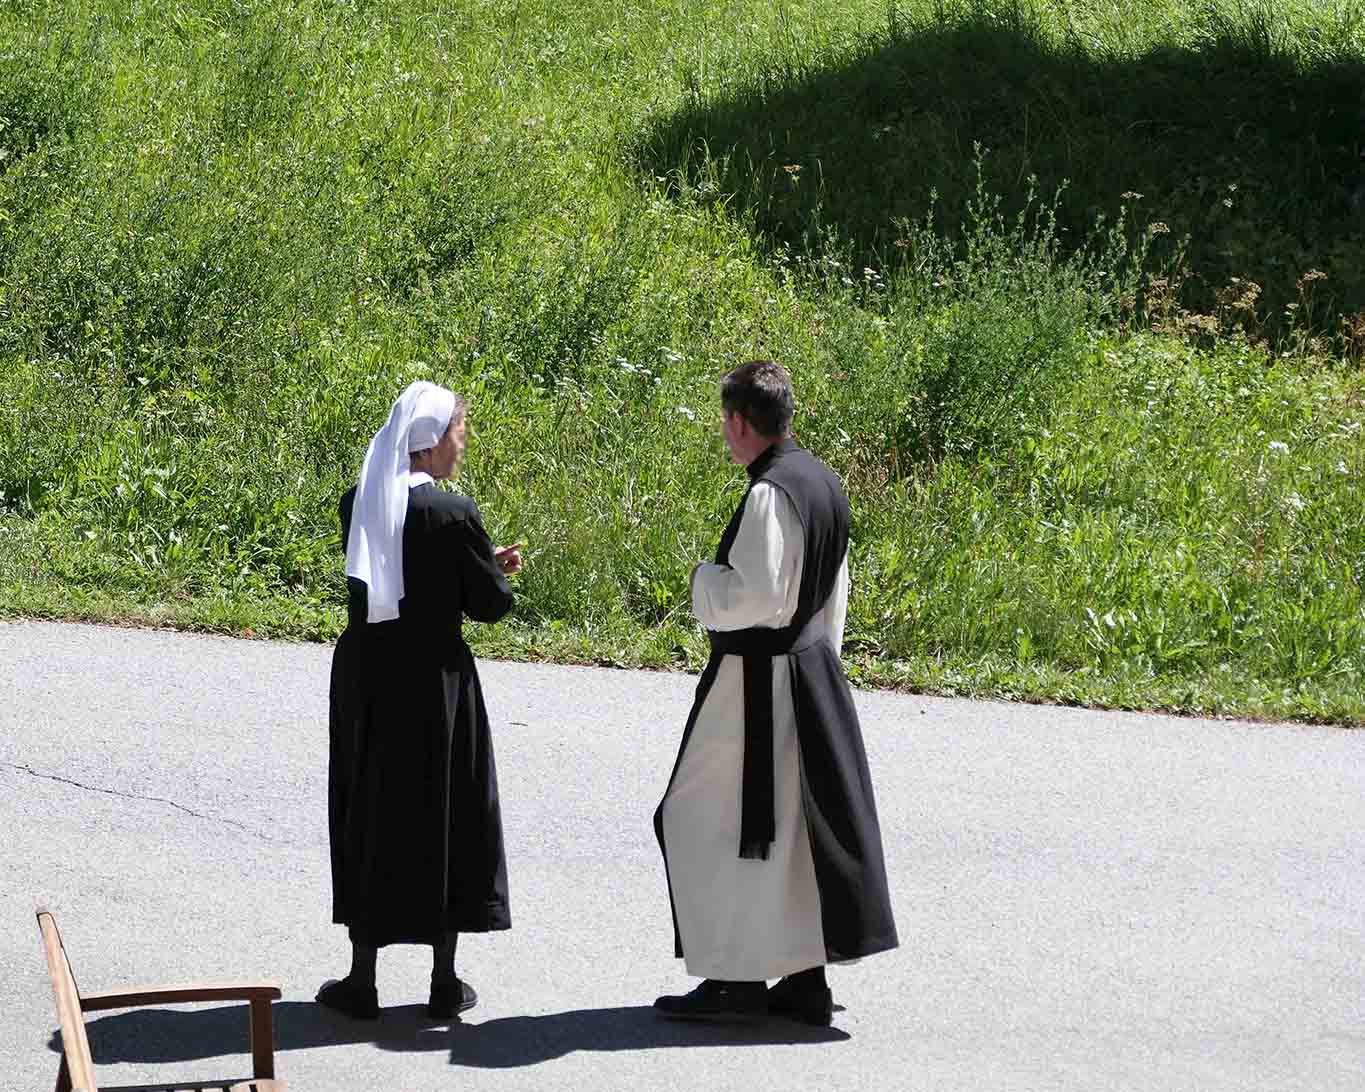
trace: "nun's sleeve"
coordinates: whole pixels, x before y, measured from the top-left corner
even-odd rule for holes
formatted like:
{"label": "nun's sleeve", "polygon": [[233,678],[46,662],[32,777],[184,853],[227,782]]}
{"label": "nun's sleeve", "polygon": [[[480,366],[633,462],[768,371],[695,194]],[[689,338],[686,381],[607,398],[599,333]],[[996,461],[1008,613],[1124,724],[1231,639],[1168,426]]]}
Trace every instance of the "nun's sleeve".
{"label": "nun's sleeve", "polygon": [[492,544],[483,525],[477,505],[471,498],[464,498],[466,509],[463,519],[459,520],[453,529],[454,562],[461,586],[463,612],[475,621],[496,622],[510,611],[514,602],[514,593],[494,555]]}

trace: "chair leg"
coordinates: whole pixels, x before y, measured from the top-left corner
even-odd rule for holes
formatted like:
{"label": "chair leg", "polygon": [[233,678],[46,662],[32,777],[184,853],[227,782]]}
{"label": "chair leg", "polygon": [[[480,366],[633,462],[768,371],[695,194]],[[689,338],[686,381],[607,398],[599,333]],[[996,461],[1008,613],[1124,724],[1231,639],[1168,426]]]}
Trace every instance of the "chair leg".
{"label": "chair leg", "polygon": [[267,999],[257,999],[250,1002],[250,1041],[253,1060],[253,1076],[259,1079],[269,1079],[275,1077],[273,1056],[274,1046],[271,1001]]}
{"label": "chair leg", "polygon": [[65,1053],[62,1053],[59,1069],[56,1081],[55,1092],[71,1092],[72,1086]]}

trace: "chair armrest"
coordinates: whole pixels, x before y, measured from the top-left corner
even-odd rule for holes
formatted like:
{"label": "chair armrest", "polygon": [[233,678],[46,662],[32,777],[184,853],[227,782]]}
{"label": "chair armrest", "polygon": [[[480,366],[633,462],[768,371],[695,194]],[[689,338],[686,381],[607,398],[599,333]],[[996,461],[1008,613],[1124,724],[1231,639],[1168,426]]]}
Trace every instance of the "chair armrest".
{"label": "chair armrest", "polygon": [[226,1000],[273,1001],[282,997],[280,987],[273,983],[218,983],[214,984],[186,984],[146,987],[94,993],[83,993],[80,998],[82,1011],[87,1012],[154,1005]]}

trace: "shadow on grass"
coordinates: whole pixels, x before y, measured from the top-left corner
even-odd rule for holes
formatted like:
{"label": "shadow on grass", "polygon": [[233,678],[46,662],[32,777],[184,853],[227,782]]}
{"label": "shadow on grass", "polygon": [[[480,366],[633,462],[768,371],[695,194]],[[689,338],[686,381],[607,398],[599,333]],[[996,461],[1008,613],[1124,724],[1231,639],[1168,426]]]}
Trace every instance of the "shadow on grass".
{"label": "shadow on grass", "polygon": [[[1165,256],[1189,233],[1188,265],[1198,277],[1186,284],[1187,303],[1207,312],[1233,276],[1262,284],[1259,322],[1280,322],[1287,303],[1310,309],[1317,329],[1335,328],[1338,315],[1365,310],[1365,62],[1357,31],[1345,16],[1306,35],[1268,8],[1250,8],[1237,19],[1207,8],[1192,45],[1130,50],[1047,31],[1021,6],[942,12],[937,20],[892,27],[836,66],[802,70],[765,60],[737,89],[695,91],[687,105],[640,136],[635,155],[641,169],[696,197],[726,200],[749,217],[768,246],[818,251],[830,231],[853,246],[856,260],[879,267],[894,260],[898,220],[922,221],[932,210],[940,231],[957,227],[978,180],[976,144],[985,150],[980,175],[988,191],[1003,196],[1005,210],[1022,206],[1032,175],[1044,199],[1066,182],[1058,223],[1074,244],[1083,241],[1101,215],[1112,219],[1132,192],[1140,220],[1166,222]],[[1324,271],[1328,280],[1308,282],[1309,300],[1299,301],[1298,279],[1309,269]]]}
{"label": "shadow on grass", "polygon": [[[810,1044],[846,1041],[851,1036],[835,1028],[814,1028],[778,1020],[752,1027],[686,1024],[660,1020],[649,1006],[602,1008],[444,1024],[427,1020],[420,1005],[383,1008],[376,1022],[350,1020],[312,1002],[279,1002],[273,1006],[277,1052],[349,1044],[370,1044],[391,1052],[447,1051],[452,1065],[476,1068],[510,1068],[533,1065],[576,1052],[640,1051],[665,1048]],[[190,1009],[165,1008],[128,1011],[87,1021],[87,1032],[96,1065],[180,1063],[234,1055],[249,1056],[245,1005]],[[54,1033],[48,1048],[60,1051],[60,1037]]]}

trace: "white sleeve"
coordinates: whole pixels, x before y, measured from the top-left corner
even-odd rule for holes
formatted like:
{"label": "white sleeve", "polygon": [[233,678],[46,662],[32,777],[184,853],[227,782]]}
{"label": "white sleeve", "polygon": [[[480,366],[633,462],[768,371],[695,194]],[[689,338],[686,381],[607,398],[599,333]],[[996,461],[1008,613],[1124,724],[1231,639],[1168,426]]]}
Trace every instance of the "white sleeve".
{"label": "white sleeve", "polygon": [[699,564],[692,576],[693,612],[706,629],[725,631],[757,627],[781,627],[794,616],[798,602],[804,554],[804,533],[793,505],[781,490],[765,482],[758,482],[748,494],[738,531],[729,553],[729,565]]}
{"label": "white sleeve", "polygon": [[850,579],[848,553],[846,552],[835,582],[834,587],[824,609],[826,614],[828,638],[836,656],[840,656],[845,627],[850,586]]}

